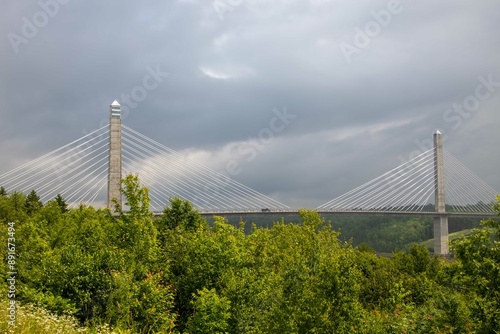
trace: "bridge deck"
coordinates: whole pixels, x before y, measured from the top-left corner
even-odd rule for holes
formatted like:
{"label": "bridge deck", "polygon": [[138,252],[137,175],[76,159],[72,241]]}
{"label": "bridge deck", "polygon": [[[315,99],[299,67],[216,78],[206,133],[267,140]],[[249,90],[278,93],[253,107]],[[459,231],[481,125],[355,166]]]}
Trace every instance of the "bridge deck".
{"label": "bridge deck", "polygon": [[[433,212],[398,211],[351,211],[319,210],[315,210],[321,214],[329,214],[341,216],[366,216],[409,217],[438,217],[467,218],[491,218],[496,217],[496,214],[492,212],[478,213],[454,212],[439,213]],[[282,210],[270,211],[254,210],[256,211],[249,210],[245,211],[224,211],[212,212],[204,211],[199,213],[203,216],[217,216],[240,215],[282,215],[285,217],[289,215],[294,215],[298,214],[298,210]],[[155,211],[154,215],[159,216],[163,213]]]}

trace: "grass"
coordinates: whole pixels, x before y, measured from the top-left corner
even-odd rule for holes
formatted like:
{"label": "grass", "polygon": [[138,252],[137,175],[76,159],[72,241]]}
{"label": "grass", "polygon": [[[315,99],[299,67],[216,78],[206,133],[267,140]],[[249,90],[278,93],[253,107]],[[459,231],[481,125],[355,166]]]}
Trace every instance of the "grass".
{"label": "grass", "polygon": [[[471,229],[467,229],[465,230],[464,230],[452,233],[449,234],[449,241],[451,241],[460,238],[460,237],[470,235],[475,230]],[[434,246],[434,238],[419,243],[422,244],[428,249],[433,250]]]}

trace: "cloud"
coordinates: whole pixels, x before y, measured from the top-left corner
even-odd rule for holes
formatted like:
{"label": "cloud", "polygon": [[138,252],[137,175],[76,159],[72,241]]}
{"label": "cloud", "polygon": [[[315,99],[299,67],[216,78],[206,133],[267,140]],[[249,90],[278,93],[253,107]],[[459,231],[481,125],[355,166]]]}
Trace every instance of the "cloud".
{"label": "cloud", "polygon": [[[374,19],[373,13],[388,9],[388,1],[242,1],[225,12],[222,21],[210,1],[150,1],[146,3],[74,1],[59,6],[59,11],[15,52],[7,37],[10,32],[23,36],[24,17],[33,23],[34,14],[43,10],[38,3],[26,4],[8,3],[0,14],[0,25],[2,64],[0,68],[0,174],[35,158],[106,124],[110,102],[142,85],[148,66],[171,74],[129,111],[124,124],[219,171],[231,160],[240,161],[242,169],[236,180],[292,206],[314,207],[398,165],[414,151],[439,128],[450,138],[444,143],[448,150],[495,188],[500,190],[500,178],[496,171],[500,158],[494,154],[494,144],[500,140],[498,106],[500,90],[493,92],[470,117],[464,118],[458,128],[444,118],[445,111],[475,92],[479,76],[490,76],[500,82],[500,44],[498,37],[500,4],[490,1],[445,1],[441,3],[400,1],[402,9],[348,64],[338,45],[353,42],[358,28],[362,30]],[[238,152],[238,147],[267,127],[275,109],[285,107],[298,117],[249,163]]]}

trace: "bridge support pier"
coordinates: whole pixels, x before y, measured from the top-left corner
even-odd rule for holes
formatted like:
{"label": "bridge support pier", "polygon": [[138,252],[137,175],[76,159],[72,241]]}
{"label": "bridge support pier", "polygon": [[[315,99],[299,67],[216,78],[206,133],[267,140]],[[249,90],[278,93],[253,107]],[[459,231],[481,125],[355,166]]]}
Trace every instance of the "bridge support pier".
{"label": "bridge support pier", "polygon": [[440,216],[438,217],[434,217],[434,227],[433,231],[434,239],[434,254],[441,255],[445,255],[449,253],[448,240],[448,216]]}

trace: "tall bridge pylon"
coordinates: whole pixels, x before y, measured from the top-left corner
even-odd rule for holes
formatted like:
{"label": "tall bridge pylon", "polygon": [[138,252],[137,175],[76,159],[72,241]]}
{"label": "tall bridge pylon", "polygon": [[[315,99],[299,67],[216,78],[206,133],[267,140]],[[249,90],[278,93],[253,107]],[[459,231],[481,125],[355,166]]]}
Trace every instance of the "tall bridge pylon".
{"label": "tall bridge pylon", "polygon": [[361,214],[388,215],[393,214],[413,216],[417,214],[434,217],[434,253],[444,255],[449,252],[448,243],[448,217],[452,216],[469,217],[491,217],[494,213],[492,207],[495,197],[498,193],[461,163],[443,148],[442,135],[438,130],[433,136],[434,147],[395,168],[368,182],[318,207],[321,212],[331,212]]}
{"label": "tall bridge pylon", "polygon": [[108,173],[107,205],[109,209],[113,210],[113,200],[115,200],[117,205],[121,208],[122,206],[121,184],[122,174],[122,153],[121,149],[122,145],[121,122],[121,106],[117,100],[114,100],[110,106],[109,137],[109,150]]}
{"label": "tall bridge pylon", "polygon": [[449,249],[448,244],[449,240],[448,225],[448,216],[445,215],[446,211],[445,202],[445,186],[444,177],[443,154],[442,134],[438,131],[433,135],[434,143],[434,179],[435,211],[437,215],[434,218],[434,224],[433,228],[434,236],[434,253],[444,255],[449,253]]}

